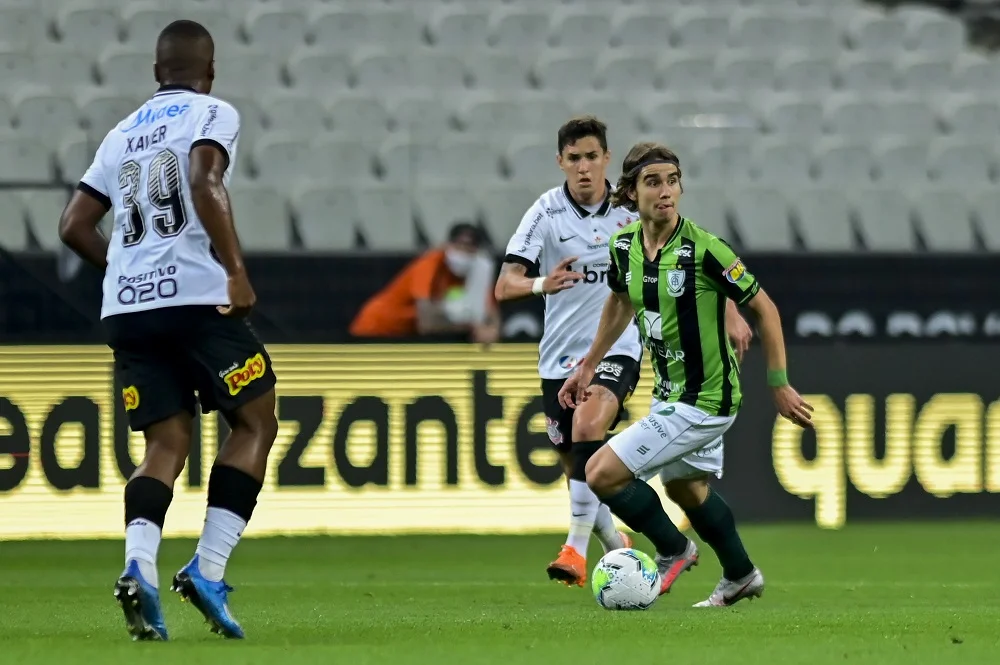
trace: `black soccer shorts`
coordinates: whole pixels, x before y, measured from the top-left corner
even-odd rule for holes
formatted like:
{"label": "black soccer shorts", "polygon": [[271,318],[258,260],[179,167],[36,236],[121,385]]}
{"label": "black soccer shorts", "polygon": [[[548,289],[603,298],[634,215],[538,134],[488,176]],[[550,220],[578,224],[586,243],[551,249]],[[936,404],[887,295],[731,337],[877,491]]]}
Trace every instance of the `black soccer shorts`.
{"label": "black soccer shorts", "polygon": [[232,413],[245,404],[275,388],[276,380],[267,351],[245,319],[224,317],[214,306],[199,306],[170,307],[110,316],[104,320],[109,346],[113,351],[116,376],[122,388],[122,397],[131,430],[139,431],[184,411],[196,416],[199,401],[203,412],[218,410],[232,423]]}
{"label": "black soccer shorts", "polygon": [[[618,398],[619,410],[609,429],[614,429],[622,419],[625,404],[637,386],[640,375],[640,362],[625,355],[606,356],[598,366],[590,385],[598,385],[606,387]],[[551,442],[561,452],[568,452],[572,446],[572,425],[574,410],[561,408],[558,399],[558,392],[566,381],[562,379],[542,379],[542,391],[544,412],[546,416],[547,433]]]}

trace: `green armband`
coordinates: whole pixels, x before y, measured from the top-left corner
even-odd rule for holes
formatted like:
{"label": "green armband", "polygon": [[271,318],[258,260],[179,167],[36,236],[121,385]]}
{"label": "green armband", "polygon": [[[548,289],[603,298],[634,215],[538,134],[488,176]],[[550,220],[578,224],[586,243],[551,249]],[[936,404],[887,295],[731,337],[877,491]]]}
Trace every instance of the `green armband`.
{"label": "green armband", "polygon": [[789,385],[786,370],[767,370],[767,380],[768,386],[775,388]]}

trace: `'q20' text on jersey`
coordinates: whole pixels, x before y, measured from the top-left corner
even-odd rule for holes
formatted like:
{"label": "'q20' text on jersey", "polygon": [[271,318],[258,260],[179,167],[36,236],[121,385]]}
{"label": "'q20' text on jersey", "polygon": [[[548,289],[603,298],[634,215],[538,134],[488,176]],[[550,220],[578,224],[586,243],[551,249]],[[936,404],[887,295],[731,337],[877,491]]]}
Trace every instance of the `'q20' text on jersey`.
{"label": "'q20' text on jersey", "polygon": [[643,342],[650,352],[655,377],[654,396],[663,402],[679,402],[695,406],[713,415],[723,416],[736,415],[742,401],[738,364],[726,333],[725,322],[726,298],[743,305],[759,293],[759,284],[726,242],[682,217],[675,231],[654,260],[648,260],[644,254],[641,225],[638,221],[616,233],[611,244],[612,269],[609,275],[609,288],[619,293],[627,293],[638,319]]}
{"label": "'q20' text on jersey", "polygon": [[228,302],[226,271],[211,253],[211,241],[195,210],[189,194],[189,153],[195,146],[209,144],[222,150],[228,161],[223,183],[228,184],[236,154],[240,124],[238,112],[227,102],[183,88],[165,87],[108,133],[96,153],[94,161],[82,178],[78,187],[114,210],[114,224],[107,257],[108,265],[103,284],[102,318],[112,315],[183,305],[222,305]]}
{"label": "'q20' text on jersey", "polygon": [[[545,296],[544,329],[539,349],[539,374],[542,379],[562,379],[568,377],[585,355],[594,339],[604,305],[610,294],[607,284],[609,240],[614,233],[631,223],[637,215],[622,208],[612,207],[608,199],[592,214],[574,201],[565,184],[543,194],[526,213],[508,244],[504,261],[520,263],[530,268],[537,262],[542,276],[547,275],[564,258],[575,256],[580,258],[569,268],[585,275],[584,280],[565,291]],[[640,361],[642,351],[637,328],[633,322],[614,345],[607,355],[625,355]]]}

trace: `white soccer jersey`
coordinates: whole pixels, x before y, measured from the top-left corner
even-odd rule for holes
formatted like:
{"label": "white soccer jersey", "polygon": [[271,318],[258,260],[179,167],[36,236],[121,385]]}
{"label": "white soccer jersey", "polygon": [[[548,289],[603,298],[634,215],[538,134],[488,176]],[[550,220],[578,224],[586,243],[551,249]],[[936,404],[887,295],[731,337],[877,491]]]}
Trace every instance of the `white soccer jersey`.
{"label": "white soccer jersey", "polygon": [[[584,274],[585,280],[562,292],[545,296],[544,331],[540,344],[539,373],[542,379],[562,379],[568,377],[589,349],[594,339],[604,304],[611,293],[606,278],[610,259],[608,241],[613,233],[635,220],[638,216],[622,208],[613,208],[607,199],[593,215],[574,201],[565,184],[543,194],[526,213],[507,247],[505,262],[517,262],[530,266],[539,263],[541,275],[546,275],[564,258],[576,255],[579,259],[570,268]],[[637,360],[641,360],[641,344],[634,320],[609,351],[609,355],[626,355]]]}
{"label": "white soccer jersey", "polygon": [[227,275],[222,265],[212,256],[210,239],[191,202],[189,179],[189,154],[192,148],[203,143],[219,147],[229,159],[223,183],[229,183],[236,154],[240,124],[238,112],[228,103],[211,96],[199,94],[186,87],[166,86],[109,132],[101,144],[93,162],[82,178],[79,187],[114,211],[114,224],[107,257],[108,265],[103,284],[102,318],[112,315],[181,305],[222,305],[228,302]]}

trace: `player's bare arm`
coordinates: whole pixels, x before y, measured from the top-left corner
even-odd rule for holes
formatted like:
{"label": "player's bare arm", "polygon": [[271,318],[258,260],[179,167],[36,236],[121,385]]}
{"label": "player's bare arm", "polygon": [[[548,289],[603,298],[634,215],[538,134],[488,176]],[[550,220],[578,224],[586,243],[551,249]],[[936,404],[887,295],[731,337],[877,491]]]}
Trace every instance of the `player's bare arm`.
{"label": "player's bare arm", "polygon": [[502,266],[495,289],[495,297],[499,302],[522,299],[534,295],[549,295],[563,291],[573,287],[579,281],[585,278],[583,274],[569,269],[572,263],[579,260],[575,255],[563,259],[546,277],[530,278],[526,276],[527,267],[521,263],[511,262],[505,262]]}
{"label": "player's bare arm", "polygon": [[634,310],[626,292],[612,293],[606,300],[594,340],[586,355],[573,375],[567,379],[558,395],[559,403],[565,408],[574,408],[589,397],[589,387],[598,365],[627,328],[634,315]]}
{"label": "player's bare arm", "polygon": [[228,316],[245,317],[255,305],[256,297],[248,278],[233,218],[230,199],[223,180],[228,163],[228,155],[215,145],[197,145],[190,151],[190,186],[192,203],[208,234],[216,253],[228,275],[228,289],[230,301],[227,307],[220,306],[219,311]]}
{"label": "player's bare arm", "polygon": [[108,240],[101,234],[97,227],[109,208],[106,203],[85,192],[77,189],[62,214],[59,224],[59,236],[61,241],[83,259],[103,272],[107,267]]}
{"label": "player's bare arm", "polygon": [[735,350],[738,360],[742,361],[743,355],[748,349],[753,336],[752,329],[740,313],[737,304],[732,300],[727,298],[725,317],[726,330]]}
{"label": "player's bare arm", "polygon": [[812,428],[811,414],[813,409],[788,383],[786,371],[786,357],[780,315],[776,305],[762,289],[747,303],[757,317],[767,366],[768,383],[773,389],[775,402],[780,415],[804,428]]}

